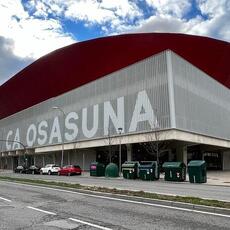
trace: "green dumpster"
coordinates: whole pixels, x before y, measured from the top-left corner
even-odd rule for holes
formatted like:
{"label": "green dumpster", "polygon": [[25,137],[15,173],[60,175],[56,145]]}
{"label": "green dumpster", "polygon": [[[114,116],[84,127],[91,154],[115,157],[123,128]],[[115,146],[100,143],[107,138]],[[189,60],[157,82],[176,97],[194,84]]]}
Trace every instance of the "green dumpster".
{"label": "green dumpster", "polygon": [[159,178],[160,173],[159,172],[159,166],[157,162],[158,161],[142,161],[141,163],[140,161],[139,170],[139,178],[143,180],[147,180],[151,181],[154,180],[158,180]]}
{"label": "green dumpster", "polygon": [[105,176],[108,177],[117,177],[119,176],[119,172],[118,167],[116,164],[112,163],[111,163],[107,165],[105,171]]}
{"label": "green dumpster", "polygon": [[122,165],[122,173],[124,178],[129,179],[136,179],[138,176],[138,168],[139,162],[135,161],[125,161]]}
{"label": "green dumpster", "polygon": [[90,176],[97,176],[95,177],[105,176],[105,165],[101,163],[97,162],[92,162],[90,165]]}
{"label": "green dumpster", "polygon": [[167,181],[185,181],[186,179],[186,167],[184,163],[182,162],[165,162],[162,166],[163,169],[165,173],[165,175],[164,179]]}
{"label": "green dumpster", "polygon": [[188,169],[189,179],[190,183],[206,183],[207,181],[207,177],[206,162],[201,160],[192,160],[194,161],[190,161],[188,165]]}

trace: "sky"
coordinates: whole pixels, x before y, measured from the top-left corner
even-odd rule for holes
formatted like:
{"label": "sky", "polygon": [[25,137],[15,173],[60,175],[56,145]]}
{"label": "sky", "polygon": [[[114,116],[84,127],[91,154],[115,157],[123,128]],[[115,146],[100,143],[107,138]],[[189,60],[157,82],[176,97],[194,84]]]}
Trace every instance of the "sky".
{"label": "sky", "polygon": [[0,86],[18,72],[39,58],[54,50],[74,43],[96,38],[127,33],[154,32],[161,32],[180,33],[198,35],[210,37],[230,42],[230,0],[0,0]]}

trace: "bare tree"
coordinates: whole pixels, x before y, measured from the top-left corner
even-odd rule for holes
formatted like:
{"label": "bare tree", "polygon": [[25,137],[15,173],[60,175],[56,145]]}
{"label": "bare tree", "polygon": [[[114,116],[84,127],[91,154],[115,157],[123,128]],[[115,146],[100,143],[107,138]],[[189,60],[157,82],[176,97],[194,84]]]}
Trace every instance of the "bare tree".
{"label": "bare tree", "polygon": [[159,113],[157,109],[154,109],[156,116],[154,121],[153,122],[153,126],[150,131],[151,132],[147,133],[147,141],[141,144],[145,149],[148,153],[149,155],[154,156],[156,157],[157,161],[158,165],[159,163],[159,159],[162,153],[166,151],[167,150],[170,143],[170,141],[165,141],[163,135],[164,135],[164,131],[161,129],[159,121],[160,121],[160,118]]}
{"label": "bare tree", "polygon": [[164,139],[162,135],[163,135],[163,131],[157,128],[158,129],[154,128],[156,129],[152,129],[147,135],[147,139],[146,142],[140,144],[145,148],[149,155],[157,157],[156,158],[158,163],[159,163],[159,159],[162,153],[166,151],[167,150],[170,143],[170,141],[161,140]]}
{"label": "bare tree", "polygon": [[109,156],[109,163],[113,162],[112,161],[113,150],[112,146],[114,142],[113,141],[114,139],[111,133],[111,129],[109,125],[108,132],[107,140],[106,143],[107,141],[106,146],[108,143],[108,150],[106,151]]}

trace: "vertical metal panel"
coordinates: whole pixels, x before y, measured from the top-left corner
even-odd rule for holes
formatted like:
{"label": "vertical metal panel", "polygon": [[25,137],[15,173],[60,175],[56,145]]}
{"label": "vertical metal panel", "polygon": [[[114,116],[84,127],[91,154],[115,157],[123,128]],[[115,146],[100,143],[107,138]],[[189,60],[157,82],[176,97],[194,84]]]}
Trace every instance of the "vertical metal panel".
{"label": "vertical metal panel", "polygon": [[[64,94],[41,103],[11,116],[0,121],[0,130],[3,134],[3,138],[6,138],[7,134],[11,129],[15,133],[9,138],[13,140],[17,127],[20,131],[20,141],[26,144],[26,135],[29,125],[33,124],[37,127],[42,120],[46,120],[48,123],[48,127],[46,130],[49,137],[55,115],[58,117],[60,125],[60,130],[63,130],[63,115],[61,111],[52,109],[53,106],[58,106],[67,114],[70,112],[74,111],[78,113],[79,119],[76,121],[79,131],[78,135],[75,141],[87,139],[82,132],[82,108],[88,108],[88,128],[92,127],[93,121],[93,105],[99,104],[99,126],[97,132],[92,138],[99,138],[104,137],[103,117],[104,111],[104,102],[109,100],[115,111],[117,110],[117,98],[124,97],[125,122],[124,127],[124,133],[129,134],[129,129],[138,93],[144,89],[147,93],[150,101],[158,120],[158,124],[162,130],[163,129],[170,128],[170,121],[167,78],[166,51],[159,54],[154,56],[153,56],[99,79],[89,83],[83,86]],[[150,126],[148,122],[140,122],[135,132],[144,132],[150,130]],[[110,135],[117,135],[117,131],[111,122],[110,123],[109,131]],[[48,139],[44,145],[56,144],[59,140],[55,139],[52,143],[48,143]],[[36,141],[33,146],[34,147],[39,146],[36,138]],[[75,76],[78,77],[85,77],[83,76]]]}
{"label": "vertical metal panel", "polygon": [[172,53],[172,61],[174,81],[175,102],[176,120],[177,128],[219,138],[230,139],[230,90],[216,81],[214,79],[195,67],[174,53]]}

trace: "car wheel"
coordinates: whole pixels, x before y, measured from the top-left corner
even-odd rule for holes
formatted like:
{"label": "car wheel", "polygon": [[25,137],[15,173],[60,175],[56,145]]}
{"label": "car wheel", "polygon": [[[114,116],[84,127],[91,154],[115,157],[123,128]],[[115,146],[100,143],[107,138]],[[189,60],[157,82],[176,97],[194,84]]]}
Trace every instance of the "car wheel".
{"label": "car wheel", "polygon": [[48,171],[48,175],[51,175],[52,174],[50,170]]}

